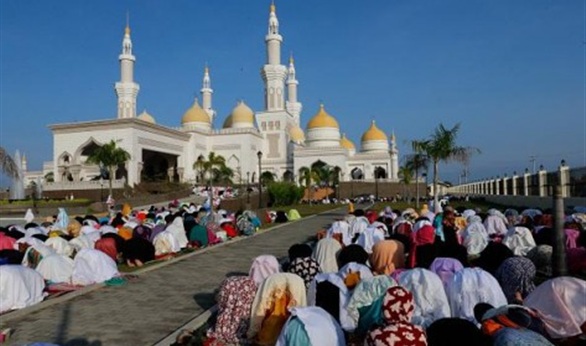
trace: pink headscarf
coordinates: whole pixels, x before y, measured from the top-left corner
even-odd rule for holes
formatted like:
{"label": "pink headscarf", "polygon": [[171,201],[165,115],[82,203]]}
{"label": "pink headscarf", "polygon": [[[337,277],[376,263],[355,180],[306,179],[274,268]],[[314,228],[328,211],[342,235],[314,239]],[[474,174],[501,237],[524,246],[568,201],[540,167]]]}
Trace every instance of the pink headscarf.
{"label": "pink headscarf", "polygon": [[255,258],[252,264],[250,269],[249,276],[254,280],[257,285],[259,285],[268,277],[273,274],[280,272],[280,266],[276,257],[271,255],[262,255]]}
{"label": "pink headscarf", "polygon": [[417,247],[428,244],[433,244],[435,240],[435,228],[429,225],[424,225],[418,231],[411,233],[412,249],[412,253],[410,254],[410,258],[409,262],[411,268],[414,268],[416,263],[416,257]]}
{"label": "pink headscarf", "polygon": [[118,253],[115,240],[112,238],[103,238],[98,240],[97,240],[95,244],[95,249],[100,251],[104,253],[114,260],[115,262],[117,259],[117,253]]}
{"label": "pink headscarf", "polygon": [[577,230],[573,229],[565,229],[564,232],[565,232],[566,240],[566,249],[573,249],[577,247],[577,240],[580,234],[581,233]]}
{"label": "pink headscarf", "polygon": [[6,235],[2,232],[0,232],[0,250],[14,250],[14,245],[16,242],[17,241],[13,238]]}

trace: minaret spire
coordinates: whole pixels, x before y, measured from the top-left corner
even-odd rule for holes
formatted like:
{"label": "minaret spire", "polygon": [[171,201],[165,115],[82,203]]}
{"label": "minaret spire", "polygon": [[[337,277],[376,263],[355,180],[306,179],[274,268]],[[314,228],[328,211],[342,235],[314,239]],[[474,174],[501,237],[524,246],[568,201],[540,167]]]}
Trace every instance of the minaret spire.
{"label": "minaret spire", "polygon": [[265,83],[265,110],[270,111],[279,111],[285,109],[284,88],[284,83],[287,76],[287,68],[281,64],[281,46],[283,39],[279,32],[279,22],[276,13],[276,6],[272,1],[270,8],[268,28],[268,32],[265,38],[267,56],[267,60],[261,71],[261,75]]}
{"label": "minaret spire", "polygon": [[289,64],[287,72],[287,82],[286,80],[288,98],[286,104],[286,108],[289,113],[295,117],[298,123],[302,107],[301,103],[298,102],[297,91],[298,93],[298,85],[299,83],[296,78],[296,72],[294,64],[294,58],[291,52],[289,60]]}
{"label": "minaret spire", "polygon": [[206,64],[204,70],[204,74],[202,84],[202,89],[200,90],[202,98],[202,108],[207,112],[210,118],[213,123],[215,112],[212,108],[212,98],[213,90],[211,87],[211,80],[207,63]]}
{"label": "minaret spire", "polygon": [[130,34],[131,32],[129,24],[129,16],[127,12],[127,19],[122,44],[122,51],[119,56],[120,66],[120,81],[115,84],[115,89],[118,99],[118,118],[131,118],[136,117],[136,101],[139,89],[139,85],[134,82],[133,74],[134,70],[135,57],[132,53],[132,43]]}

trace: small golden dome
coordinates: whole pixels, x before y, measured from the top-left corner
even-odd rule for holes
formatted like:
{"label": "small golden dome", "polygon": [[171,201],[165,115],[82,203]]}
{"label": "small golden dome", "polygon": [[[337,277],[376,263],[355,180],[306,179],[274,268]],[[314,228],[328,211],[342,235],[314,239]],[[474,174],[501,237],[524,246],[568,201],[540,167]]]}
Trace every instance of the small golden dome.
{"label": "small golden dome", "polygon": [[225,120],[223,124],[223,128],[230,128],[232,125],[232,117],[230,114]]}
{"label": "small golden dome", "polygon": [[316,115],[308,122],[307,129],[320,128],[339,128],[338,123],[335,118],[327,113],[324,108],[324,104],[320,104],[320,109]]}
{"label": "small golden dome", "polygon": [[363,142],[367,141],[380,140],[386,141],[387,137],[385,133],[377,127],[374,120],[373,120],[370,127],[362,136],[361,141]]}
{"label": "small golden dome", "polygon": [[137,118],[143,121],[148,122],[154,124],[156,124],[156,122],[153,116],[146,112],[148,111],[144,110],[143,111]]}
{"label": "small golden dome", "polygon": [[240,101],[236,107],[232,110],[231,117],[232,124],[241,123],[247,123],[254,124],[254,113],[251,108],[246,105],[243,101]]}
{"label": "small golden dome", "polygon": [[206,111],[202,109],[196,99],[193,104],[183,115],[181,123],[183,124],[195,122],[206,123],[210,123],[210,118]]}
{"label": "small golden dome", "polygon": [[291,127],[289,131],[290,140],[294,142],[300,142],[305,140],[305,136],[303,131],[299,126],[295,125],[296,126]]}
{"label": "small golden dome", "polygon": [[355,150],[355,146],[352,141],[347,138],[345,134],[343,134],[341,139],[340,140],[340,144],[342,148],[349,150]]}

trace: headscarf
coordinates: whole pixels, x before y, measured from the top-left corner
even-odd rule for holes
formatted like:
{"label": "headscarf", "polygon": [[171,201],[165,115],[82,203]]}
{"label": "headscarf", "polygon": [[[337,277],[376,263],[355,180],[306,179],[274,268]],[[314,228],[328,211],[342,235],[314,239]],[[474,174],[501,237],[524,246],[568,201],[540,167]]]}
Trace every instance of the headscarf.
{"label": "headscarf", "polygon": [[44,295],[45,282],[41,274],[34,270],[20,265],[0,265],[0,291],[2,294],[0,301],[0,314],[11,310],[20,309],[36,304],[44,300],[45,294]]}
{"label": "headscarf", "polygon": [[536,267],[529,259],[522,257],[512,257],[505,260],[498,269],[495,275],[496,279],[498,280],[509,303],[513,303],[516,302],[515,294],[518,292],[524,298],[535,289],[534,280],[536,273]]}
{"label": "headscarf", "polygon": [[397,346],[426,346],[427,344],[425,333],[421,327],[411,324],[411,317],[415,308],[412,294],[403,287],[398,286],[389,288],[384,296],[383,305],[383,317],[385,326],[377,328],[369,333],[366,340],[366,344],[370,346],[388,345],[390,340],[390,344]]}
{"label": "headscarf", "polygon": [[289,261],[292,262],[297,258],[311,257],[312,253],[312,248],[308,244],[302,243],[304,244],[295,244],[290,247],[288,251]]}
{"label": "headscarf", "polygon": [[288,220],[292,221],[297,220],[301,218],[301,216],[297,210],[295,209],[290,209],[288,212],[287,216]]}
{"label": "headscarf", "polygon": [[352,235],[350,231],[350,224],[346,221],[340,220],[332,223],[331,227],[327,230],[326,237],[332,238],[338,234],[341,236],[342,242],[346,247],[352,244]]}
{"label": "headscarf", "polygon": [[123,217],[128,217],[132,211],[130,204],[126,203],[124,203],[122,207],[121,213]]}
{"label": "headscarf", "polygon": [[390,275],[394,271],[399,268],[404,268],[405,264],[404,246],[400,242],[393,240],[386,240],[379,242],[373,247],[373,251],[370,257],[370,262],[374,272],[378,274]]}
{"label": "headscarf", "polygon": [[44,257],[39,263],[35,269],[37,271],[42,275],[45,280],[52,283],[70,283],[72,275],[74,263],[73,259],[55,253]]}
{"label": "headscarf", "polygon": [[297,258],[292,261],[289,267],[288,271],[299,276],[304,280],[306,288],[309,288],[309,286],[314,277],[321,272],[318,262],[314,259],[310,257],[306,257],[304,258]]}
{"label": "headscarf", "polygon": [[76,220],[74,219],[70,221],[65,229],[70,236],[75,237],[79,236],[80,234],[81,229],[82,225]]}
{"label": "headscarf", "polygon": [[481,302],[490,304],[494,306],[501,306],[507,304],[507,300],[497,280],[487,272],[479,268],[465,268],[455,273],[453,279],[447,287],[446,293],[451,306],[452,317],[457,317],[465,319],[475,323],[474,308],[476,304]]}
{"label": "headscarf", "polygon": [[272,255],[261,255],[254,259],[249,272],[249,275],[259,287],[265,279],[271,275],[280,272],[280,266],[278,261],[276,257]]}
{"label": "headscarf", "polygon": [[139,237],[149,240],[152,232],[151,228],[148,227],[144,225],[140,225],[136,227],[135,227],[133,231],[133,237]]}
{"label": "headscarf", "polygon": [[339,267],[343,267],[347,264],[351,262],[355,262],[361,264],[365,264],[368,260],[369,256],[367,252],[361,246],[354,244],[350,244],[352,245],[347,246],[342,249],[338,255],[338,261]]}
{"label": "headscarf", "polygon": [[185,229],[184,228],[183,221],[181,217],[177,216],[172,222],[171,224],[166,227],[166,230],[170,232],[176,238],[178,243],[181,248],[185,248],[189,242],[187,238]]}
{"label": "headscarf", "polygon": [[354,262],[350,262],[345,265],[339,270],[338,274],[343,280],[346,287],[350,290],[354,289],[361,280],[368,279],[373,277],[372,271],[365,265]]}
{"label": "headscarf", "polygon": [[517,227],[511,227],[502,242],[504,244],[512,250],[515,255],[520,256],[524,256],[531,250],[536,247],[536,243],[529,229],[525,227],[515,226]]}
{"label": "headscarf", "polygon": [[527,258],[531,260],[535,266],[538,274],[545,276],[552,276],[552,256],[553,250],[552,246],[548,245],[539,245],[533,249],[527,254]]}
{"label": "headscarf", "polygon": [[[380,275],[367,279],[363,279],[356,287],[347,305],[346,310],[354,328],[361,326],[363,330],[367,330],[382,319],[381,309],[378,309],[368,314],[364,313],[368,307],[380,307],[382,304],[382,300],[388,288],[398,285],[395,281],[388,276],[384,275]],[[353,331],[353,329],[348,330]]]}
{"label": "headscarf", "polygon": [[494,274],[498,268],[506,259],[514,256],[514,253],[505,245],[501,243],[489,242],[485,249],[481,252],[480,256],[476,262],[476,265],[487,271],[492,274]]}
{"label": "headscarf", "polygon": [[425,328],[438,319],[450,317],[451,315],[449,304],[442,282],[438,275],[426,269],[420,268],[408,270],[401,273],[398,278],[398,284],[411,292],[415,301],[415,311],[412,319],[412,323]]}
{"label": "headscarf", "polygon": [[318,306],[330,313],[341,325],[344,330],[354,330],[354,325],[348,314],[346,307],[348,301],[352,293],[348,289],[339,275],[332,273],[322,274],[315,275],[314,279],[310,284],[307,294],[307,302],[309,306]]}
{"label": "headscarf", "polygon": [[93,249],[81,249],[76,255],[74,259],[74,266],[72,276],[72,283],[78,285],[88,285],[96,283],[101,283],[119,275],[116,262],[103,252]]}
{"label": "headscarf", "polygon": [[247,333],[248,338],[261,345],[274,344],[277,340],[282,328],[290,315],[290,309],[294,307],[302,307],[307,305],[306,291],[304,282],[299,276],[288,273],[277,273],[270,276],[263,281],[257,292],[250,311],[250,326]]}
{"label": "headscarf", "polygon": [[472,216],[468,218],[468,225],[462,234],[463,240],[463,244],[467,249],[468,254],[473,256],[478,255],[487,247],[488,243],[488,237],[487,232],[484,226],[481,221],[481,218],[477,216]]}
{"label": "headscarf", "polygon": [[9,250],[14,249],[14,246],[17,240],[7,235],[3,232],[0,232],[0,251],[3,250]]}
{"label": "headscarf", "polygon": [[28,223],[34,222],[33,221],[35,216],[34,215],[31,208],[28,208],[26,211],[24,218],[24,220]]}
{"label": "headscarf", "polygon": [[507,229],[506,220],[502,214],[497,214],[491,215],[489,214],[484,222],[484,226],[489,236],[495,235],[499,236],[503,236],[507,233]]}
{"label": "headscarf", "polygon": [[319,264],[321,269],[323,273],[328,273],[337,272],[338,270],[337,258],[338,254],[341,250],[341,246],[339,242],[331,238],[324,238],[319,241],[314,249],[313,256]]}
{"label": "headscarf", "polygon": [[218,314],[215,327],[207,332],[207,337],[216,339],[224,344],[243,344],[246,340],[246,333],[249,326],[250,310],[256,294],[257,286],[253,279],[243,276],[228,277],[222,282],[217,299],[218,305]]}
{"label": "headscarf", "polygon": [[118,251],[115,240],[111,238],[102,238],[104,239],[99,239],[95,244],[95,249],[101,251],[107,255],[108,255],[112,260],[117,261]]}
{"label": "headscarf", "polygon": [[411,234],[411,242],[412,244],[410,258],[410,264],[411,268],[415,267],[416,263],[417,263],[416,259],[417,255],[417,248],[424,245],[433,244],[435,240],[435,230],[430,222],[429,224],[425,224]]}
{"label": "headscarf", "polygon": [[120,235],[124,240],[128,240],[132,238],[132,236],[133,232],[131,228],[125,227],[121,227],[118,231],[118,235]]}
{"label": "headscarf", "polygon": [[524,305],[537,310],[540,317],[545,324],[546,329],[550,337],[554,339],[565,338],[582,334],[581,326],[586,322],[586,305],[584,301],[584,292],[586,292],[586,281],[577,278],[569,277],[559,277],[547,281],[538,286],[532,293],[528,295],[524,301]]}
{"label": "headscarf", "polygon": [[456,259],[452,258],[438,257],[431,263],[430,270],[438,275],[442,282],[444,289],[451,282],[455,273],[464,268],[460,261]]}
{"label": "headscarf", "polygon": [[275,346],[296,346],[317,345],[346,346],[344,334],[340,326],[334,318],[321,307],[311,307],[295,307],[290,310],[291,315],[282,330],[278,340]]}
{"label": "headscarf", "polygon": [[179,252],[181,248],[177,240],[171,232],[164,230],[156,235],[153,240],[153,244],[155,247],[155,256],[158,257]]}
{"label": "headscarf", "polygon": [[355,243],[359,245],[365,249],[367,253],[372,253],[372,247],[377,243],[385,239],[385,233],[382,227],[372,227],[375,225],[370,225],[361,233]]}
{"label": "headscarf", "polygon": [[54,224],[55,228],[64,232],[68,230],[69,220],[68,214],[67,213],[64,208],[58,208],[58,213],[57,218]]}

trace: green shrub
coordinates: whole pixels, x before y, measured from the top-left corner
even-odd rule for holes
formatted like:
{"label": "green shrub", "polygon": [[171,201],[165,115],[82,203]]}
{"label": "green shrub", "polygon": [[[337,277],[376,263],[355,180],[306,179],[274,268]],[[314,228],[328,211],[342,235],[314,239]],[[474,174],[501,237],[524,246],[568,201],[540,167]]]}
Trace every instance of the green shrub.
{"label": "green shrub", "polygon": [[290,182],[274,182],[268,185],[268,189],[270,202],[272,206],[286,206],[298,203],[303,196],[304,191],[302,187],[297,187],[294,183]]}

